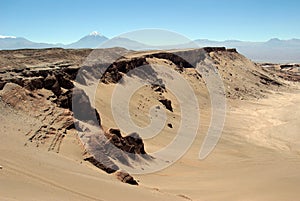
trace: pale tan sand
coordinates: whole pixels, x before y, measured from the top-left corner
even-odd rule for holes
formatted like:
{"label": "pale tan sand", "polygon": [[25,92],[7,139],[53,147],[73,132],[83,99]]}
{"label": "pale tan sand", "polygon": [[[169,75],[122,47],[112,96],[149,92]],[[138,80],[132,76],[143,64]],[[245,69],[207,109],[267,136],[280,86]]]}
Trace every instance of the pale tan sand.
{"label": "pale tan sand", "polygon": [[298,186],[300,185],[300,156],[299,152],[300,146],[299,124],[300,98],[299,94],[276,94],[267,99],[256,102],[230,103],[231,109],[228,114],[225,127],[222,138],[213,153],[206,159],[202,161],[197,159],[202,140],[198,138],[188,153],[179,161],[169,168],[155,174],[141,176],[141,180],[147,185],[154,186],[164,191],[180,194],[184,194],[194,200],[286,200],[297,200],[299,196]]}
{"label": "pale tan sand", "polygon": [[[208,158],[202,161],[198,159],[199,151],[208,126],[210,110],[203,107],[203,102],[199,104],[201,108],[201,128],[196,139],[187,154],[173,165],[162,171],[151,174],[134,176],[141,181],[142,186],[159,189],[159,191],[166,192],[194,200],[297,200],[299,196],[298,186],[300,185],[300,123],[300,93],[296,91],[289,93],[271,93],[266,99],[242,101],[238,100],[228,100],[226,122],[222,137],[215,149]],[[157,104],[156,98],[149,88],[145,87],[136,92],[130,105],[131,114],[134,121],[139,125],[144,126],[149,123],[148,109],[153,105]],[[170,122],[174,125],[174,129],[165,128],[162,133],[153,139],[145,141],[146,151],[153,152],[170,143],[178,125],[179,112],[176,100],[169,96],[175,107],[174,113],[167,112]],[[116,127],[111,113],[110,102],[111,93],[114,89],[114,85],[100,85],[96,105],[100,110],[104,128]],[[137,107],[140,100],[147,97],[149,101],[145,101],[144,107]],[[176,118],[170,118],[173,114]]]}
{"label": "pale tan sand", "polygon": [[82,151],[74,135],[70,134],[65,141],[59,154],[31,146],[23,146],[27,140],[25,134],[30,131],[31,125],[35,123],[35,119],[21,114],[16,114],[11,110],[5,107],[1,103],[1,112],[0,117],[2,126],[0,132],[1,137],[0,146],[0,164],[4,167],[0,171],[0,200],[76,200],[80,201],[87,200],[139,200],[143,197],[143,200],[184,200],[184,199],[166,192],[160,192],[150,187],[140,186],[132,186],[123,183],[86,162],[82,161]]}
{"label": "pale tan sand", "polygon": [[[111,176],[82,161],[82,151],[73,133],[68,136],[62,146],[60,154],[52,152],[31,146],[23,146],[27,139],[25,135],[36,120],[23,114],[15,114],[11,109],[1,107],[1,119],[0,164],[4,167],[0,171],[0,200],[137,200],[167,200],[185,200],[189,197],[193,200],[297,200],[299,196],[298,188],[300,184],[299,129],[300,94],[296,93],[270,94],[269,98],[256,101],[249,101],[229,100],[228,105],[228,110],[225,127],[222,138],[213,153],[206,159],[202,161],[198,160],[199,149],[203,140],[203,132],[200,132],[189,152],[179,161],[163,171],[147,175],[138,175],[134,177],[140,181],[140,186],[136,187],[121,183]],[[146,150],[150,152],[157,149],[157,139],[162,144],[167,144],[169,138],[160,136],[152,141],[146,141]],[[114,124],[107,119],[110,119],[108,111],[102,110],[101,115],[104,127],[110,127]],[[113,87],[108,85],[107,92],[100,90],[106,97]],[[97,104],[106,104],[104,99]],[[208,113],[203,115],[205,125],[205,116],[209,117]],[[176,130],[176,119],[173,123]],[[170,131],[165,135],[171,135]]]}
{"label": "pale tan sand", "polygon": [[[137,200],[200,200],[229,200],[244,201],[249,200],[260,201],[298,200],[300,195],[299,189],[300,181],[300,123],[300,93],[295,91],[283,93],[272,92],[267,98],[257,100],[253,98],[249,100],[228,99],[226,121],[222,137],[215,149],[205,160],[199,161],[198,154],[210,121],[210,105],[207,92],[196,79],[189,79],[199,100],[201,120],[201,125],[196,139],[188,152],[177,162],[165,170],[151,174],[143,175],[133,175],[139,182],[140,186],[131,186],[120,182],[113,176],[107,174],[88,163],[82,160],[83,151],[76,137],[76,132],[69,132],[61,147],[60,153],[50,152],[43,146],[37,147],[29,143],[26,134],[38,123],[36,119],[23,113],[17,113],[0,102],[0,138],[0,165],[4,168],[0,170],[0,200],[104,200],[111,201],[128,200],[132,201]],[[153,139],[145,140],[145,147],[147,152],[151,153],[163,147],[173,139],[180,122],[179,104],[169,91],[165,96],[172,101],[174,113],[167,111],[168,123],[172,123],[172,129],[165,126],[163,132]],[[138,125],[144,126],[149,124],[148,109],[158,103],[157,98],[149,87],[140,89],[132,98],[130,109],[133,119]],[[115,85],[111,84],[106,85],[100,84],[95,105],[99,111],[104,129],[116,126],[110,109],[111,95]],[[255,86],[249,79],[244,82],[243,78],[249,76],[248,71],[237,71],[232,64],[225,65],[228,60],[224,59],[222,65],[225,70],[220,72],[224,74],[228,86]],[[248,61],[244,63],[239,61],[238,65],[255,69],[255,65]],[[257,87],[252,90],[254,95],[261,89]],[[233,72],[233,77],[226,76],[228,72]],[[232,87],[228,91],[234,92]]]}

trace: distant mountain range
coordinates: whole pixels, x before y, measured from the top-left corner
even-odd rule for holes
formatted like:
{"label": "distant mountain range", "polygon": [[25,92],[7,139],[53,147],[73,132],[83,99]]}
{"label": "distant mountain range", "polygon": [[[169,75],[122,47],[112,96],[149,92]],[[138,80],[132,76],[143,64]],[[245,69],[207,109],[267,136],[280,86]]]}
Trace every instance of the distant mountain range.
{"label": "distant mountain range", "polygon": [[122,47],[133,50],[165,49],[184,48],[189,48],[213,46],[223,46],[227,48],[236,48],[240,53],[253,60],[259,62],[293,63],[300,63],[300,39],[282,40],[275,38],[265,42],[250,42],[234,40],[220,41],[213,41],[205,39],[199,39],[187,44],[174,45],[170,46],[151,46],[126,38],[118,37],[110,39],[97,32],[93,32],[88,35],[73,43],[67,45],[63,44],[36,43],[21,37],[7,36],[0,36],[0,49],[5,50],[31,48],[51,48],[55,47],[68,48],[95,48],[99,47],[103,48],[114,47]]}
{"label": "distant mountain range", "polygon": [[65,48],[95,48],[104,42],[109,40],[108,38],[104,36],[97,32],[93,32],[88,35],[82,38],[76,42],[72,43],[68,45],[65,45]]}
{"label": "distant mountain range", "polygon": [[276,38],[274,38],[264,42],[250,42],[231,40],[219,42],[215,41],[203,40],[195,40],[196,43],[201,46],[223,46],[229,48],[236,48],[240,53],[253,60],[259,62],[265,62],[288,63],[300,63],[300,39],[281,40]]}

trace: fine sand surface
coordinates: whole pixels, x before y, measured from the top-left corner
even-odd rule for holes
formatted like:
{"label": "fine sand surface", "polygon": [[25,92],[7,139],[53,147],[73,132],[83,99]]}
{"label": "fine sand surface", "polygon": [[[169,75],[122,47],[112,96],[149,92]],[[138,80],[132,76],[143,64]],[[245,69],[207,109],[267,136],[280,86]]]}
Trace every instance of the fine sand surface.
{"label": "fine sand surface", "polygon": [[[1,103],[1,110],[0,119],[2,124],[0,134],[1,132],[0,151],[1,152],[0,165],[4,168],[0,170],[0,200],[76,200],[80,201],[87,200],[139,200],[143,197],[143,200],[184,200],[179,197],[166,192],[160,192],[150,187],[140,186],[132,186],[122,183],[113,177],[82,160],[82,152],[74,134],[70,134],[64,141],[59,154],[45,150],[30,146],[24,145],[27,140],[25,135],[35,123],[34,119],[22,114],[17,113]],[[20,120],[26,124],[19,124]]]}
{"label": "fine sand surface", "polygon": [[241,102],[237,103],[233,101],[229,101],[229,108],[222,138],[211,155],[206,159],[201,161],[197,159],[202,140],[199,137],[185,156],[171,167],[155,174],[140,176],[145,185],[154,186],[163,191],[172,193],[185,195],[193,200],[273,200],[297,200],[300,196],[298,189],[300,182],[300,138],[299,134],[300,128],[299,121],[300,123],[300,94],[291,94],[273,94],[267,99],[257,101]]}
{"label": "fine sand surface", "polygon": [[[201,109],[201,125],[197,136],[190,150],[178,161],[165,170],[156,173],[136,176],[141,181],[141,185],[157,189],[161,192],[166,192],[194,200],[296,200],[299,196],[298,187],[300,183],[300,138],[299,134],[300,128],[300,91],[285,93],[271,92],[266,99],[244,101],[227,99],[227,115],[222,137],[215,149],[205,160],[198,160],[200,148],[206,133],[210,116],[210,112],[203,106],[204,102],[198,104]],[[157,136],[153,139],[145,141],[146,151],[151,153],[168,144],[174,136],[179,123],[177,119],[179,115],[176,111],[177,104],[175,99],[170,94],[168,98],[174,103],[175,109],[174,114],[167,112],[168,119],[173,125],[172,129],[165,127],[162,136]],[[146,96],[148,101],[144,101],[144,105],[137,107],[146,93],[151,93],[149,89],[145,88],[139,91],[132,98],[130,106],[132,118],[139,125],[144,126],[149,123],[148,110],[151,105],[155,105],[156,97]],[[102,85],[99,90],[98,108],[103,108],[101,114],[103,126],[108,128],[116,126],[112,120],[113,118],[110,112],[110,107],[102,107],[109,105],[110,99],[114,86]]]}
{"label": "fine sand surface", "polygon": [[[34,120],[24,115],[16,113],[6,106],[1,105],[1,132],[0,149],[1,153],[0,164],[4,168],[0,170],[0,200],[136,200],[185,200],[189,199],[196,200],[297,200],[299,196],[300,174],[299,170],[300,166],[299,148],[300,138],[296,136],[300,130],[299,122],[300,118],[300,93],[270,94],[269,98],[256,101],[246,101],[232,100],[228,102],[228,109],[225,127],[221,140],[211,155],[204,160],[200,161],[198,155],[203,137],[201,132],[186,155],[172,166],[162,171],[152,174],[135,176],[140,182],[140,186],[132,186],[122,183],[86,162],[82,161],[82,152],[74,134],[70,134],[63,143],[60,154],[55,153],[29,146],[24,146],[25,138],[24,133],[28,132]],[[151,151],[151,143],[146,143],[146,149]],[[27,124],[18,124],[21,119]],[[104,126],[105,118],[102,114]]]}
{"label": "fine sand surface", "polygon": [[[47,113],[35,117],[27,111],[21,109],[32,103],[26,98],[18,102],[19,110],[6,104],[0,98],[0,200],[52,201],[63,200],[77,201],[93,200],[116,201],[132,201],[136,200],[155,201],[174,201],[178,200],[211,201],[225,200],[236,201],[266,201],[299,200],[300,172],[300,89],[298,84],[277,79],[275,75],[270,77],[268,73],[237,53],[230,51],[209,52],[209,57],[216,64],[223,79],[226,92],[227,102],[225,123],[221,138],[212,153],[203,160],[199,160],[199,152],[210,123],[211,115],[211,106],[208,92],[202,79],[196,74],[194,69],[184,69],[181,74],[190,84],[194,91],[199,103],[200,123],[197,135],[192,145],[183,157],[167,168],[157,172],[149,174],[131,175],[138,181],[139,185],[135,186],[123,183],[116,178],[115,174],[110,175],[83,160],[84,150],[78,139],[76,130],[68,129],[58,151],[48,151],[48,147],[43,145],[47,140],[41,140],[39,144],[29,142],[29,134],[38,128],[41,124],[39,117],[43,118]],[[144,139],[145,151],[150,154],[168,145],[175,137],[181,121],[180,104],[173,93],[168,90],[161,93],[154,90],[149,86],[144,86],[135,92],[131,98],[129,105],[129,111],[133,122],[143,128],[151,122],[148,109],[166,110],[166,124],[160,133],[149,139]],[[112,97],[116,84],[110,82],[99,84],[95,96],[95,100],[93,104],[100,114],[103,129],[119,128],[112,115]],[[148,57],[147,61],[152,64],[167,64],[171,69],[175,66],[170,60]],[[162,97],[172,101],[173,112],[167,110],[158,100]],[[3,90],[7,97],[17,101],[18,96],[14,96],[13,91]],[[114,109],[124,111],[124,104],[113,105]],[[5,72],[8,77],[16,77],[17,72]],[[29,58],[27,62],[31,65],[36,65],[39,61],[33,61]],[[57,59],[57,55],[50,57],[42,54],[42,58]],[[37,92],[43,92],[46,100],[48,91],[43,89]],[[74,57],[79,61],[83,60],[80,54]],[[135,53],[137,58],[145,53]],[[66,65],[55,60],[58,65]],[[7,58],[6,62],[10,64],[11,59]],[[107,76],[108,81],[113,77]],[[34,106],[27,110],[34,110]],[[120,128],[123,134],[127,134]]]}

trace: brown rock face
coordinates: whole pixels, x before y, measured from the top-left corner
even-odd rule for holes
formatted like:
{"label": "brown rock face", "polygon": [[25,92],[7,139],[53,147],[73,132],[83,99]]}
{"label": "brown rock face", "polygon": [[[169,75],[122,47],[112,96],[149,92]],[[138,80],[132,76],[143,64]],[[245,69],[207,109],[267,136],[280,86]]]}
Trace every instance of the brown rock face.
{"label": "brown rock face", "polygon": [[[263,70],[239,54],[233,49],[218,48],[211,48],[163,51],[135,52],[124,55],[127,50],[118,49],[115,53],[114,49],[98,50],[92,52],[98,52],[95,58],[99,58],[104,61],[99,64],[92,61],[81,66],[92,50],[67,50],[59,49],[0,51],[0,57],[5,59],[0,61],[0,100],[14,108],[23,111],[40,119],[40,123],[27,134],[29,140],[38,146],[44,144],[48,145],[49,150],[54,150],[58,152],[61,143],[68,131],[76,125],[79,140],[81,141],[85,151],[85,160],[108,173],[113,173],[117,171],[117,177],[123,182],[136,185],[137,183],[129,174],[119,170],[121,166],[132,167],[142,161],[146,163],[153,158],[146,153],[142,138],[136,132],[123,137],[119,129],[109,129],[106,133],[101,126],[100,116],[96,109],[92,106],[88,96],[83,89],[75,88],[75,83],[88,86],[92,83],[100,80],[104,83],[117,83],[125,74],[129,75],[132,69],[145,65],[151,65],[153,61],[165,62],[180,73],[184,73],[197,65],[204,66],[203,71],[196,74],[199,84],[204,84],[203,78],[211,72],[208,68],[214,70],[219,69],[220,75],[224,82],[227,97],[234,98],[241,98],[245,96],[257,98],[262,96],[261,89],[271,89],[282,85],[281,80],[271,73]],[[156,92],[161,94],[167,92],[163,82],[153,69],[148,72],[136,69],[140,78],[155,81],[151,88]],[[169,111],[173,112],[172,102],[161,95],[158,99]],[[296,78],[293,74],[282,72],[278,75],[290,80],[300,80],[298,74]],[[168,124],[168,128],[172,128],[173,124]],[[41,60],[45,65],[41,67]]]}
{"label": "brown rock face", "polygon": [[52,90],[53,85],[58,81],[56,80],[55,76],[51,75],[49,75],[45,78],[44,83],[44,88],[50,90]]}
{"label": "brown rock face", "polygon": [[56,104],[60,107],[65,108],[71,110],[72,110],[72,96],[73,90],[69,90],[63,93],[58,97],[57,98],[55,101]]}
{"label": "brown rock face", "polygon": [[[121,163],[130,166],[130,160],[134,160],[136,154],[146,154],[142,140],[136,133],[122,138],[120,131],[112,129],[109,134],[111,138],[108,140],[104,131],[102,130],[100,116],[97,110],[93,108],[89,99],[85,91],[74,86],[75,79],[79,70],[86,72],[79,80],[81,84],[87,84],[92,80],[96,80],[101,78],[102,73],[97,66],[86,66],[81,69],[79,65],[68,62],[56,62],[43,67],[33,68],[25,67],[0,69],[0,80],[1,100],[13,107],[27,112],[31,115],[41,116],[42,121],[40,126],[33,128],[32,132],[27,134],[29,142],[34,143],[38,146],[48,144],[48,150],[55,150],[59,152],[61,142],[69,129],[77,128],[78,132],[78,137],[81,141],[84,147],[86,160],[108,173],[112,173],[120,169],[116,163]],[[141,65],[145,60],[138,59],[128,64],[124,63],[116,64],[124,71],[128,71],[137,65]],[[137,182],[127,173],[121,177],[123,182],[131,184],[137,184]],[[41,54],[42,50],[29,50],[30,54],[34,55],[36,53]],[[50,49],[50,52],[59,50]]]}
{"label": "brown rock face", "polygon": [[125,74],[129,72],[129,71],[138,67],[141,66],[148,64],[145,57],[139,57],[141,58],[136,58],[128,60],[124,59],[122,59],[119,61],[117,61],[110,65],[105,73],[101,79],[102,82],[107,83],[116,83],[122,78],[122,74]]}
{"label": "brown rock face", "polygon": [[30,91],[16,84],[12,83],[7,83],[4,88],[0,92],[0,99],[5,103],[16,110],[21,111],[27,115],[35,117],[37,122],[32,126],[32,130],[27,134],[29,143],[38,147],[42,145],[47,147],[49,151],[54,151],[59,152],[61,143],[68,130],[72,128],[73,122],[72,112],[63,108],[59,108],[44,95],[42,91],[37,92],[35,91]]}
{"label": "brown rock face", "polygon": [[116,172],[116,175],[117,179],[118,179],[124,183],[127,183],[133,185],[138,185],[137,181],[129,174],[125,172],[121,171],[117,171],[119,172]]}
{"label": "brown rock face", "polygon": [[165,99],[160,99],[159,102],[161,102],[166,108],[167,109],[172,112],[173,112],[173,108],[172,105],[171,100]]}
{"label": "brown rock face", "polygon": [[[58,83],[60,87],[64,88],[65,89],[70,89],[74,88],[74,85],[72,81],[70,80],[73,79],[74,79],[74,73],[69,71],[65,71],[65,73],[61,72],[56,72],[56,75],[55,76]],[[76,75],[76,72],[75,73]]]}
{"label": "brown rock face", "polygon": [[34,77],[26,79],[24,79],[24,87],[29,90],[43,89],[41,88],[43,88],[43,82],[44,78],[40,76],[41,77]]}
{"label": "brown rock face", "polygon": [[0,82],[0,89],[1,91],[6,83],[1,81]]}
{"label": "brown rock face", "polygon": [[97,157],[89,157],[84,159],[84,160],[89,162],[98,168],[101,169],[109,174],[116,172],[116,170],[120,169],[118,167],[118,166],[113,163],[109,158],[104,155],[102,155],[101,158],[101,160],[99,160],[99,156]]}
{"label": "brown rock face", "polygon": [[105,134],[105,135],[110,142],[112,144],[117,147],[117,148],[129,153],[136,154],[146,154],[144,147],[144,144],[142,139],[137,133],[133,133],[123,138],[119,129],[115,129],[111,128]]}

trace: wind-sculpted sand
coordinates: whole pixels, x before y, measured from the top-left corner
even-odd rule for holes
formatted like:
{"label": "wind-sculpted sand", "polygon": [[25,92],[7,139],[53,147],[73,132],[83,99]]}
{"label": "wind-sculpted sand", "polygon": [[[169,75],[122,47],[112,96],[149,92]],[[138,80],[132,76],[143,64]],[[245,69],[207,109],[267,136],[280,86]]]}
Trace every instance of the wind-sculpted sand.
{"label": "wind-sculpted sand", "polygon": [[[292,79],[293,73],[289,72],[288,77],[282,76],[284,72],[271,69],[265,69],[232,50],[216,48],[158,51],[130,52],[124,49],[117,48],[91,52],[90,50],[66,50],[60,49],[0,51],[0,98],[0,121],[0,200],[153,200],[297,200],[299,196],[300,174],[300,125],[300,89],[297,79]],[[226,97],[226,115],[221,137],[212,152],[203,160],[199,160],[199,153],[212,121],[213,106],[205,78],[215,71],[219,72],[224,88],[224,97]],[[165,158],[158,160],[155,153],[165,148],[175,138],[182,123],[182,107],[192,112],[197,107],[200,121],[195,138],[185,154],[176,161],[172,161],[169,157],[178,152],[168,152]],[[129,117],[137,127],[145,127],[155,120],[165,123],[159,132],[146,139],[146,133],[127,133],[125,128],[120,128],[117,115],[121,115],[128,100]],[[191,86],[199,105],[183,103],[164,81],[164,77],[175,77],[179,75]],[[121,90],[125,82],[133,82],[141,79],[146,85],[133,92]],[[175,73],[159,75],[154,66],[162,66]],[[154,167],[161,162],[166,168],[146,174],[147,168]],[[106,59],[96,65],[92,59],[94,54]],[[210,66],[204,71],[198,72],[194,66]],[[139,70],[143,66],[152,66],[149,72]],[[179,94],[185,94],[186,88],[178,88]],[[99,71],[99,67],[107,66],[106,72]],[[166,112],[164,119],[160,116],[162,111]],[[126,98],[131,92],[130,101]],[[114,96],[120,99],[112,101]],[[90,54],[90,60],[85,58]],[[157,130],[159,126],[151,128]]]}

